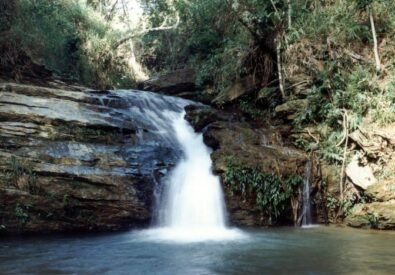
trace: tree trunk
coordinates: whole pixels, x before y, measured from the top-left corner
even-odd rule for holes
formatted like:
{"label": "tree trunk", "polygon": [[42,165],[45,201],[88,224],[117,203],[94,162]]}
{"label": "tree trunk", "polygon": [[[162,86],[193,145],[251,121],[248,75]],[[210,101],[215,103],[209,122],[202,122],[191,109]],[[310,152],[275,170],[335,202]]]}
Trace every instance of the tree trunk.
{"label": "tree trunk", "polygon": [[129,40],[130,53],[130,57],[128,62],[130,67],[132,68],[133,74],[136,81],[140,82],[144,81],[148,79],[148,75],[144,72],[144,70],[143,66],[139,63],[135,54],[134,45],[132,40]]}
{"label": "tree trunk", "polygon": [[288,12],[288,29],[291,29],[292,27],[292,7],[291,0],[287,0]]}
{"label": "tree trunk", "polygon": [[276,50],[277,60],[278,78],[279,82],[279,86],[282,97],[284,99],[286,98],[284,89],[283,80],[282,68],[281,59],[281,43],[280,39],[278,39],[277,44]]}
{"label": "tree trunk", "polygon": [[348,138],[349,133],[348,132],[348,118],[347,111],[345,110],[343,110],[343,123],[345,142],[343,154],[342,164],[341,168],[339,185],[340,197],[341,202],[343,203],[344,197],[344,180],[345,166],[347,154]]}
{"label": "tree trunk", "polygon": [[371,28],[373,38],[374,48],[373,48],[375,60],[376,68],[377,72],[381,70],[381,63],[378,50],[377,34],[376,33],[375,24],[374,20],[373,13],[372,9],[369,7],[367,7],[367,11],[369,15],[369,17]]}
{"label": "tree trunk", "polygon": [[[134,44],[133,39],[136,35],[132,35],[128,37],[123,39],[115,45],[117,46],[113,49],[115,49],[125,42],[129,42],[130,53],[130,57],[128,62],[129,66],[132,70],[134,77],[137,81],[144,81],[148,79],[148,75],[144,72],[144,70],[143,66],[139,63],[135,54]],[[126,7],[125,2],[126,1],[122,0],[122,5],[125,18],[127,18],[128,14],[127,5]],[[133,31],[129,20],[127,22],[129,30],[131,33]]]}

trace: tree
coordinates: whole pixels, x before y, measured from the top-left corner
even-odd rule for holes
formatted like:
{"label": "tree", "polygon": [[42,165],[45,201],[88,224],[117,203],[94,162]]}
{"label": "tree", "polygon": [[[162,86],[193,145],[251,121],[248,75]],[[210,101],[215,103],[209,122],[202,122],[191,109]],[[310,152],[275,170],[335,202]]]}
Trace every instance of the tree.
{"label": "tree", "polygon": [[381,63],[379,55],[379,51],[378,47],[377,36],[374,17],[373,5],[375,1],[376,0],[357,0],[357,7],[359,11],[367,10],[366,11],[367,13],[369,18],[370,26],[372,34],[373,42],[373,50],[375,61],[376,70],[379,71],[381,70]]}

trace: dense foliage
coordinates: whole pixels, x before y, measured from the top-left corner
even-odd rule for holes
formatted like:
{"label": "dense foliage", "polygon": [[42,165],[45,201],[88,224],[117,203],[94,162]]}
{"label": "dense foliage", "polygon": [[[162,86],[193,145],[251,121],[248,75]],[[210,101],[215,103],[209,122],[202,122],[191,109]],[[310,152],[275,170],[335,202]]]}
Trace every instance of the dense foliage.
{"label": "dense foliage", "polygon": [[262,119],[267,109],[276,117],[275,106],[285,102],[302,99],[307,107],[297,110],[290,121],[294,126],[295,131],[306,133],[295,137],[295,143],[306,151],[319,151],[322,158],[333,163],[341,163],[343,159],[343,146],[346,133],[355,130],[364,121],[381,125],[395,122],[395,69],[393,60],[395,56],[395,13],[395,1],[338,0],[332,1],[288,1],[284,0],[264,1],[247,0],[237,1],[229,0],[201,1],[191,2],[162,0],[151,6],[151,21],[161,24],[158,15],[180,17],[178,28],[165,32],[154,32],[148,34],[142,39],[157,63],[149,63],[153,69],[165,70],[185,66],[197,67],[196,84],[208,87],[216,104],[231,102],[255,119]]}
{"label": "dense foliage", "polygon": [[[255,197],[255,203],[261,210],[263,215],[268,218],[269,224],[275,224],[279,218],[285,216],[286,211],[290,212],[292,208],[292,201],[298,200],[299,198],[300,189],[303,183],[303,179],[297,175],[283,179],[278,175],[264,173],[259,167],[251,167],[241,166],[229,161],[224,177],[225,184],[229,185],[234,192],[240,193],[242,197],[247,198]],[[294,217],[295,222],[298,217]]]}
{"label": "dense foliage", "polygon": [[113,29],[109,23],[104,20],[103,16],[83,1],[73,1],[57,0],[53,1],[19,0],[11,1],[14,5],[5,9],[5,13],[12,13],[8,21],[9,26],[5,35],[0,38],[0,44],[4,48],[1,58],[4,67],[10,63],[12,68],[11,76],[18,79],[18,73],[26,73],[26,61],[20,59],[27,54],[33,63],[43,65],[49,70],[62,77],[73,79],[94,87],[111,87],[131,84],[131,77],[128,73],[126,58],[113,49],[113,45],[122,35]]}
{"label": "dense foliage", "polygon": [[[191,66],[197,69],[196,84],[201,85],[208,84],[213,87],[220,103],[228,100],[227,92],[234,82],[250,75],[254,78],[252,82],[258,87],[265,87],[272,79],[272,58],[274,54],[274,12],[270,1],[261,1],[251,0],[241,1],[205,0],[192,2],[180,1],[163,1],[157,1],[158,5],[151,6],[151,20],[160,24],[157,14],[165,14],[169,17],[179,17],[180,22],[178,27],[167,32],[152,32],[144,36],[143,41],[145,47],[150,46],[150,54],[145,61],[153,69],[166,70],[186,66]],[[149,62],[153,55],[156,63]]]}
{"label": "dense foliage", "polygon": [[[326,160],[336,162],[342,160],[341,149],[338,145],[342,143],[346,131],[354,131],[365,119],[370,123],[385,124],[394,122],[394,82],[395,78],[393,58],[395,54],[394,46],[392,41],[395,34],[395,18],[393,13],[389,12],[395,8],[393,1],[331,1],[334,3],[321,4],[317,3],[312,7],[304,6],[306,12],[295,18],[293,27],[287,35],[290,45],[285,50],[285,67],[286,77],[289,83],[287,92],[290,98],[306,98],[310,104],[307,110],[301,110],[297,115],[294,123],[297,128],[302,129],[308,126],[314,127],[316,140],[310,136],[298,140],[299,144],[308,150],[314,150],[319,149]],[[380,43],[379,52],[382,64],[379,70],[375,67],[373,45],[373,37],[368,15],[365,8],[368,4],[375,13],[375,26]]]}

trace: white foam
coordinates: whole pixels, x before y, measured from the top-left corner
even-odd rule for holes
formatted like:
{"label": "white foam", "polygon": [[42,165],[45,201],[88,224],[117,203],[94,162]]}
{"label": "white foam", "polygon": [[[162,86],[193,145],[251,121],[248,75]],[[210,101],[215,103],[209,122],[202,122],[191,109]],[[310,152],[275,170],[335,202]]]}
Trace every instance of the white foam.
{"label": "white foam", "polygon": [[306,229],[317,228],[321,226],[317,224],[309,224],[307,225],[302,225],[301,228]]}
{"label": "white foam", "polygon": [[159,242],[182,243],[211,242],[230,242],[235,241],[248,240],[248,235],[238,229],[220,228],[211,227],[203,228],[183,228],[165,227],[160,228],[155,228],[141,231],[138,233],[141,240],[152,242]]}
{"label": "white foam", "polygon": [[245,236],[240,230],[227,228],[226,224],[224,200],[219,178],[213,174],[211,169],[212,163],[210,156],[211,150],[204,144],[202,134],[195,133],[193,129],[184,118],[184,113],[180,113],[177,117],[170,116],[177,140],[181,146],[184,153],[184,158],[180,161],[172,172],[167,183],[160,206],[158,228],[145,231],[144,233],[148,239],[155,240],[169,240],[180,242],[223,241],[244,238]]}

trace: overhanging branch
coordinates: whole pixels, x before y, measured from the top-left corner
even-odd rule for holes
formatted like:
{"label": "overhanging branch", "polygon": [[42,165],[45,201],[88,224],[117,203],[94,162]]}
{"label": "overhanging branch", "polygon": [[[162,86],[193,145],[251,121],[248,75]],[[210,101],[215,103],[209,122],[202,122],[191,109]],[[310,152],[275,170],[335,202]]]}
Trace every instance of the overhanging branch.
{"label": "overhanging branch", "polygon": [[137,33],[134,33],[130,34],[116,42],[113,47],[113,49],[116,49],[123,44],[132,39],[139,36],[146,34],[150,32],[167,30],[174,29],[178,27],[179,23],[180,20],[178,14],[177,16],[177,20],[175,24],[170,26],[165,26],[167,19],[165,19],[162,25],[158,27],[146,29]]}

